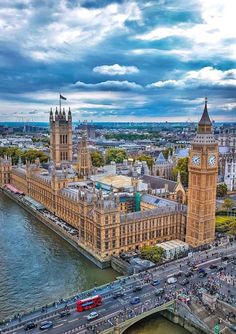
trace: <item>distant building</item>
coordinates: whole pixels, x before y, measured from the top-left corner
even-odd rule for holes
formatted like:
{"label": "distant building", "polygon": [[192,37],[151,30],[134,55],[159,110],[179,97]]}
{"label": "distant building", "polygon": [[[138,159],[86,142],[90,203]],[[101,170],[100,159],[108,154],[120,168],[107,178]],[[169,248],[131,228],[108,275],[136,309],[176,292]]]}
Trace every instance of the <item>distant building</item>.
{"label": "distant building", "polygon": [[174,165],[170,155],[167,160],[162,153],[162,151],[155,160],[154,163],[152,170],[154,176],[158,176],[169,179],[172,175],[172,172]]}
{"label": "distant building", "polygon": [[184,253],[189,249],[189,245],[186,243],[180,240],[173,240],[165,242],[156,245],[160,247],[164,250],[165,257],[168,261],[169,260],[176,258],[180,255]]}
{"label": "distant building", "polygon": [[178,203],[187,204],[187,194],[185,189],[181,182],[180,175],[178,175],[177,182],[172,180],[170,180],[156,176],[143,175],[142,179],[143,181],[148,184],[149,189],[149,193],[153,194],[159,197],[171,199],[177,201]]}
{"label": "distant building", "polygon": [[236,189],[236,159],[230,158],[232,159],[227,159],[225,163],[225,167],[224,182],[227,186],[227,189],[230,191],[235,191]]}
{"label": "distant building", "polygon": [[218,142],[219,146],[224,147],[228,147],[232,153],[233,152],[236,151],[236,126],[232,126],[234,127],[223,127],[220,131],[219,135],[218,136]]}

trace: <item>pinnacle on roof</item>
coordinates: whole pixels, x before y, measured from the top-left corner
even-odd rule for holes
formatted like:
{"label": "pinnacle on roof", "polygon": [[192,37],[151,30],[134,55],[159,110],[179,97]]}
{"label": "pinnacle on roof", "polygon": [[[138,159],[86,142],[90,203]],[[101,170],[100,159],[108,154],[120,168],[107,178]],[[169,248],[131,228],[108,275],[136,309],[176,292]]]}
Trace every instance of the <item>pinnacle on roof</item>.
{"label": "pinnacle on roof", "polygon": [[156,162],[162,162],[166,161],[166,160],[162,152],[158,155],[158,156],[156,160]]}
{"label": "pinnacle on roof", "polygon": [[207,98],[205,98],[205,105],[203,113],[198,125],[200,126],[203,125],[207,125],[211,126],[212,124],[212,123],[209,117],[207,106]]}

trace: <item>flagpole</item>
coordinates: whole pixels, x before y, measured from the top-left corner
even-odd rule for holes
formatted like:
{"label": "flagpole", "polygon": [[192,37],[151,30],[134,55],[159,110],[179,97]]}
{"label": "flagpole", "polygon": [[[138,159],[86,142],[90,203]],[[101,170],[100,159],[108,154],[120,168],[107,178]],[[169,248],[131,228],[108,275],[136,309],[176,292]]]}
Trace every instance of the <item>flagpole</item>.
{"label": "flagpole", "polygon": [[61,94],[59,92],[59,112],[61,112]]}

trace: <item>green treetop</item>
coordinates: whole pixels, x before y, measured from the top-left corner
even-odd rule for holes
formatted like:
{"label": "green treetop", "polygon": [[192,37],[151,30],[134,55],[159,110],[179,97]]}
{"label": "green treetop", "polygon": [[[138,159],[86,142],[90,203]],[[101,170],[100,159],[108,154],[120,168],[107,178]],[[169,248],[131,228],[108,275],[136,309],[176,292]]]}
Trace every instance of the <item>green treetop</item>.
{"label": "green treetop", "polygon": [[188,157],[183,157],[185,158],[179,158],[177,163],[176,167],[174,167],[173,171],[173,175],[177,177],[179,171],[181,176],[181,180],[183,184],[183,185],[187,186],[188,184]]}
{"label": "green treetop", "polygon": [[107,164],[108,164],[112,161],[116,162],[117,163],[122,163],[124,159],[126,159],[128,158],[127,153],[125,150],[117,148],[111,148],[106,151],[106,159],[105,159]]}
{"label": "green treetop", "polygon": [[91,155],[92,165],[95,167],[100,167],[104,165],[104,158],[101,152],[97,151],[93,151],[92,153],[91,151]]}

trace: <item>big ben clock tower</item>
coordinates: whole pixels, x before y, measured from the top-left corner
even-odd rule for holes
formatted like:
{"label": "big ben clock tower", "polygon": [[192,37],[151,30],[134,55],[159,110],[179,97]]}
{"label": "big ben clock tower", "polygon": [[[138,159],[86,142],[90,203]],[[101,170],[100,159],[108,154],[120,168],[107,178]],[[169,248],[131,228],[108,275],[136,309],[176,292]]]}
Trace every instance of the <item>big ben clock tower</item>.
{"label": "big ben clock tower", "polygon": [[186,242],[195,247],[210,243],[214,240],[215,234],[215,218],[216,196],[216,191],[218,171],[218,145],[213,134],[212,124],[208,114],[207,105],[207,99],[206,97],[204,110],[198,126],[197,134],[192,142],[189,159],[189,178],[188,201],[187,227],[186,230]]}

